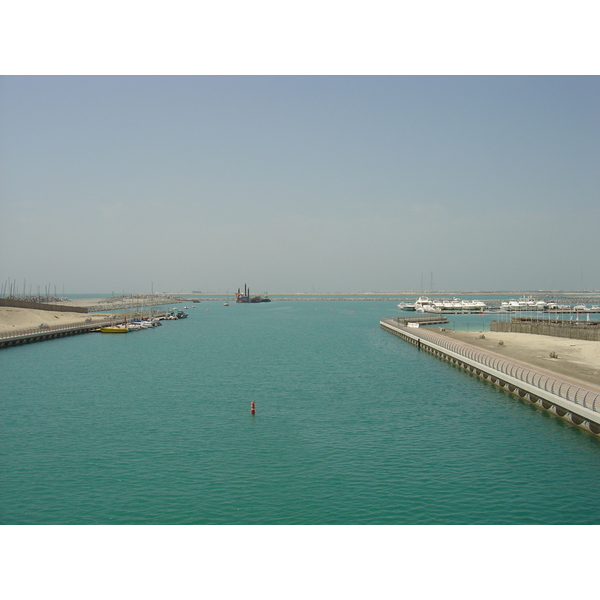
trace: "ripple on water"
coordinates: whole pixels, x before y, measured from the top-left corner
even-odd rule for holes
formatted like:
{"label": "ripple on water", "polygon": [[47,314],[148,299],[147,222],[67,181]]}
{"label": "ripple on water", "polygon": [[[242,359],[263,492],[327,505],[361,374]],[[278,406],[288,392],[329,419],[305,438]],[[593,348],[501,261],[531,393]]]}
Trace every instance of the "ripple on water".
{"label": "ripple on water", "polygon": [[[319,302],[274,303],[270,306],[236,306],[192,313],[186,322],[165,323],[162,328],[129,336],[86,335],[2,351],[0,358],[2,444],[2,523],[59,523],[212,524],[263,523],[284,524],[599,523],[600,449],[598,440],[405,343],[378,328],[382,302],[337,303]],[[250,399],[257,401],[257,416],[249,416]]]}

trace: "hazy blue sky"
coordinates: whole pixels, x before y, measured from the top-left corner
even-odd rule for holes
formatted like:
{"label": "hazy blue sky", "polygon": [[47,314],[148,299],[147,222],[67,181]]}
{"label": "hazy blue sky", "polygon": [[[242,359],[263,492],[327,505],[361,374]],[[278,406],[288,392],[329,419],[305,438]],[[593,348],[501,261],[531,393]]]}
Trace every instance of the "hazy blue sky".
{"label": "hazy blue sky", "polygon": [[430,288],[431,276],[436,290],[569,289],[600,289],[599,235],[600,201],[600,77],[413,77],[409,76],[291,77],[190,76],[186,77],[31,77],[0,77],[0,284],[10,278],[33,286],[51,284],[72,293],[154,291],[232,291],[247,282],[255,292],[399,290]]}

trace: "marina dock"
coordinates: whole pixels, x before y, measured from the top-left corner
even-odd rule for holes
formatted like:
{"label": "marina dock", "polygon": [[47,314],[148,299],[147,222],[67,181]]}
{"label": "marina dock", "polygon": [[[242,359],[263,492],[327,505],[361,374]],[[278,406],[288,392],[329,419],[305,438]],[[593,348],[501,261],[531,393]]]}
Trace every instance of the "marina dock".
{"label": "marina dock", "polygon": [[385,330],[416,346],[419,350],[424,350],[497,386],[593,434],[600,435],[600,389],[592,385],[566,377],[559,377],[550,372],[516,360],[511,360],[499,355],[418,327],[395,317],[380,319],[380,326]]}
{"label": "marina dock", "polygon": [[423,325],[444,324],[448,323],[448,319],[444,316],[439,314],[417,315],[413,314],[412,316],[401,316],[389,318],[399,325],[406,326],[410,323],[416,324],[417,326]]}
{"label": "marina dock", "polygon": [[3,348],[59,338],[97,331],[101,327],[109,326],[115,324],[115,319],[108,319],[107,317],[106,321],[98,321],[91,323],[59,327],[54,327],[29,329],[10,332],[0,333],[0,349]]}

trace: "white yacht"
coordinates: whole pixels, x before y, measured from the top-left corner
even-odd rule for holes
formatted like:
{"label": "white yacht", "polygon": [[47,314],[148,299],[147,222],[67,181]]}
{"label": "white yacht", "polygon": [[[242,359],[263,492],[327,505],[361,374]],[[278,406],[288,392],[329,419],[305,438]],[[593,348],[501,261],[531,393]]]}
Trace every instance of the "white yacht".
{"label": "white yacht", "polygon": [[[402,310],[409,311],[425,312],[425,307],[431,307],[433,304],[431,300],[427,297],[419,297],[414,303],[402,302],[398,304],[398,308]],[[426,311],[429,312],[436,312],[434,311]]]}
{"label": "white yacht", "polygon": [[417,301],[415,302],[414,306],[414,310],[418,312],[439,312],[435,308],[432,300],[427,297],[419,297]]}
{"label": "white yacht", "polygon": [[446,299],[432,299],[422,296],[413,304],[404,302],[397,305],[402,310],[414,310],[418,312],[444,313],[453,314],[481,312],[488,308],[486,304],[479,300],[462,300],[458,298]]}
{"label": "white yacht", "polygon": [[524,296],[518,300],[512,299],[508,301],[502,301],[500,308],[505,311],[542,311],[548,309],[548,303],[542,300],[538,300],[531,296]]}
{"label": "white yacht", "polygon": [[467,312],[481,312],[488,309],[487,305],[483,301],[477,300],[462,300],[461,302],[463,309]]}
{"label": "white yacht", "polygon": [[414,311],[415,307],[414,303],[412,303],[402,302],[398,304],[398,308],[401,310],[410,311]]}
{"label": "white yacht", "polygon": [[431,304],[425,303],[424,306],[424,311],[429,312],[457,314],[477,312],[481,312],[487,309],[487,305],[483,302],[479,300],[462,300],[456,297],[451,299],[441,299],[431,301]]}

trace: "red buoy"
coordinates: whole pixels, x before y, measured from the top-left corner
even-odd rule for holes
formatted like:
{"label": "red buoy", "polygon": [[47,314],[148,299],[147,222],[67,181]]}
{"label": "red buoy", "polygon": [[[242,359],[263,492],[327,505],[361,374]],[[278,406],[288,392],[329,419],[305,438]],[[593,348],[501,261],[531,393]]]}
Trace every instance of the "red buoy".
{"label": "red buoy", "polygon": [[251,401],[251,408],[250,406],[251,414],[254,415],[255,413],[255,401]]}

